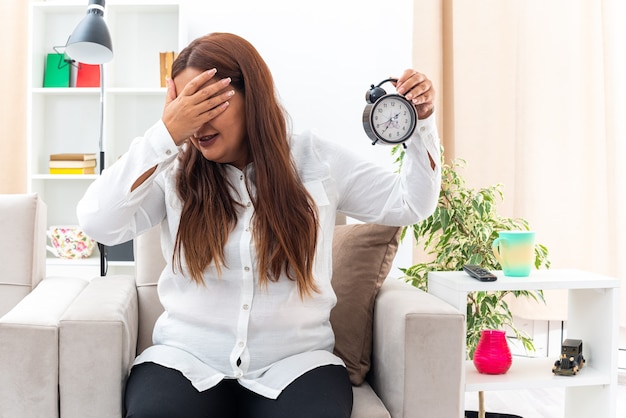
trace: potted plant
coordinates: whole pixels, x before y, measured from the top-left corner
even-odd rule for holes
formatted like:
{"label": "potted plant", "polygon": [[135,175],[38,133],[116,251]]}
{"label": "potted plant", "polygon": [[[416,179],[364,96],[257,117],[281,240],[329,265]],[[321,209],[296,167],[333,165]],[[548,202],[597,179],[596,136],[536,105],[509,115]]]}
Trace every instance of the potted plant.
{"label": "potted plant", "polygon": [[[442,185],[436,210],[430,217],[403,230],[402,237],[411,229],[417,245],[428,259],[402,270],[406,280],[422,290],[428,291],[428,271],[461,271],[464,264],[475,264],[489,270],[499,270],[500,266],[492,251],[493,240],[498,237],[498,231],[509,230],[529,230],[529,224],[525,219],[504,217],[498,215],[496,208],[498,202],[503,200],[502,184],[498,184],[478,189],[469,188],[459,171],[465,167],[465,160],[454,160],[450,165],[444,163],[442,158]],[[473,292],[468,295],[466,318],[467,322],[466,346],[468,359],[472,359],[483,329],[498,329],[510,331],[523,345],[527,351],[534,351],[534,346],[531,338],[513,324],[513,315],[506,301],[511,297],[525,297],[540,301],[544,300],[542,291],[493,291],[489,292]],[[535,268],[549,268],[548,250],[544,245],[535,244]],[[396,162],[401,170],[404,152],[401,147],[395,146],[392,153],[397,155]],[[480,417],[484,417],[484,394],[479,392]]]}

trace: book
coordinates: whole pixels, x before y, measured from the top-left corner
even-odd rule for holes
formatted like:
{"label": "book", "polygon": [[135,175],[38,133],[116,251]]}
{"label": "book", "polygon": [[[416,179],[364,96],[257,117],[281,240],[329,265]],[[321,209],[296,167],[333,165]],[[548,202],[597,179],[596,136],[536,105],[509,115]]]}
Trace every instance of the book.
{"label": "book", "polygon": [[51,53],[46,55],[46,63],[44,73],[43,87],[70,87],[70,74],[71,66],[65,59],[64,54]]}
{"label": "book", "polygon": [[171,78],[171,69],[173,62],[177,57],[177,53],[173,51],[166,52],[159,52],[160,64],[160,83],[161,87],[166,87],[166,78]]}
{"label": "book", "polygon": [[94,65],[79,63],[76,78],[76,87],[100,87],[100,65]]}
{"label": "book", "polygon": [[89,160],[52,160],[48,163],[50,168],[81,168],[96,167],[96,159],[91,159]]}
{"label": "book", "polygon": [[97,160],[97,154],[87,153],[62,153],[60,154],[50,154],[50,161],[61,160],[81,161],[86,160]]}
{"label": "book", "polygon": [[95,174],[95,168],[93,167],[88,167],[84,168],[50,168],[50,174]]}

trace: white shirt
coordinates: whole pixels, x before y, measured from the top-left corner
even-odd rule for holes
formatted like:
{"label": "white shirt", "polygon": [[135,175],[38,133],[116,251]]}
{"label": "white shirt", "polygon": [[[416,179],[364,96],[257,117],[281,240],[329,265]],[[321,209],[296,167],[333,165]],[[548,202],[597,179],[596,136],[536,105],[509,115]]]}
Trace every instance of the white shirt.
{"label": "white shirt", "polygon": [[[198,285],[172,265],[172,255],[182,207],[175,185],[178,149],[161,120],[132,143],[129,151],[92,183],[77,208],[79,222],[88,235],[105,245],[115,245],[129,240],[161,222],[161,245],[167,264],[158,281],[158,292],[165,311],[157,321],[153,334],[153,345],[137,357],[135,363],[152,362],[181,371],[199,391],[206,390],[225,378],[238,379],[241,385],[263,396],[275,399],[286,386],[305,372],[322,365],[343,365],[343,361],[333,354],[334,337],[328,317],[337,299],[331,287],[333,230],[337,211],[364,222],[392,225],[409,225],[428,217],[435,208],[440,188],[440,148],[434,120],[433,116],[419,123],[413,136],[408,142],[401,174],[393,173],[371,162],[362,159],[335,143],[322,140],[311,133],[293,136],[291,140],[292,156],[304,185],[315,201],[319,212],[320,232],[313,273],[320,292],[301,300],[295,282],[284,277],[262,289],[258,284],[255,247],[250,229],[254,208],[245,183],[255,176],[252,163],[242,171],[227,164],[227,175],[242,206],[235,229],[231,232],[224,252],[226,264],[219,279],[214,266],[209,266],[203,274],[205,285]],[[156,172],[132,193],[131,186],[139,176],[155,165]],[[438,165],[431,169],[428,153]],[[388,148],[381,147],[381,152],[388,152]],[[251,183],[251,193],[257,192]]]}

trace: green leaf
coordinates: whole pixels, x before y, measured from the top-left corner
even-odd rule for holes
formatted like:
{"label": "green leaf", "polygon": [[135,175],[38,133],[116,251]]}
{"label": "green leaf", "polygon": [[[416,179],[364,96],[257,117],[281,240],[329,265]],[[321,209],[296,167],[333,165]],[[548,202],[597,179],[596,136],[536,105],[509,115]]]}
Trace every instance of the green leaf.
{"label": "green leaf", "polygon": [[446,231],[450,223],[451,215],[451,211],[445,210],[441,210],[439,214],[439,218],[441,223],[441,230]]}

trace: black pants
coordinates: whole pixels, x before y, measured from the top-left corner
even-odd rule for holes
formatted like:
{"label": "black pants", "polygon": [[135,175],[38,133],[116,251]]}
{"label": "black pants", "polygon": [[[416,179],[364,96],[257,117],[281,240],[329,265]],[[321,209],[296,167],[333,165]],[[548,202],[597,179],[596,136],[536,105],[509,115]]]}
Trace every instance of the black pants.
{"label": "black pants", "polygon": [[214,387],[199,393],[179,371],[161,366],[154,363],[142,363],[133,368],[126,386],[125,403],[128,418],[201,418],[349,418],[352,410],[352,387],[345,367],[332,365],[316,368],[304,374],[284,389],[277,399],[268,399],[244,388],[235,380],[224,380]]}

